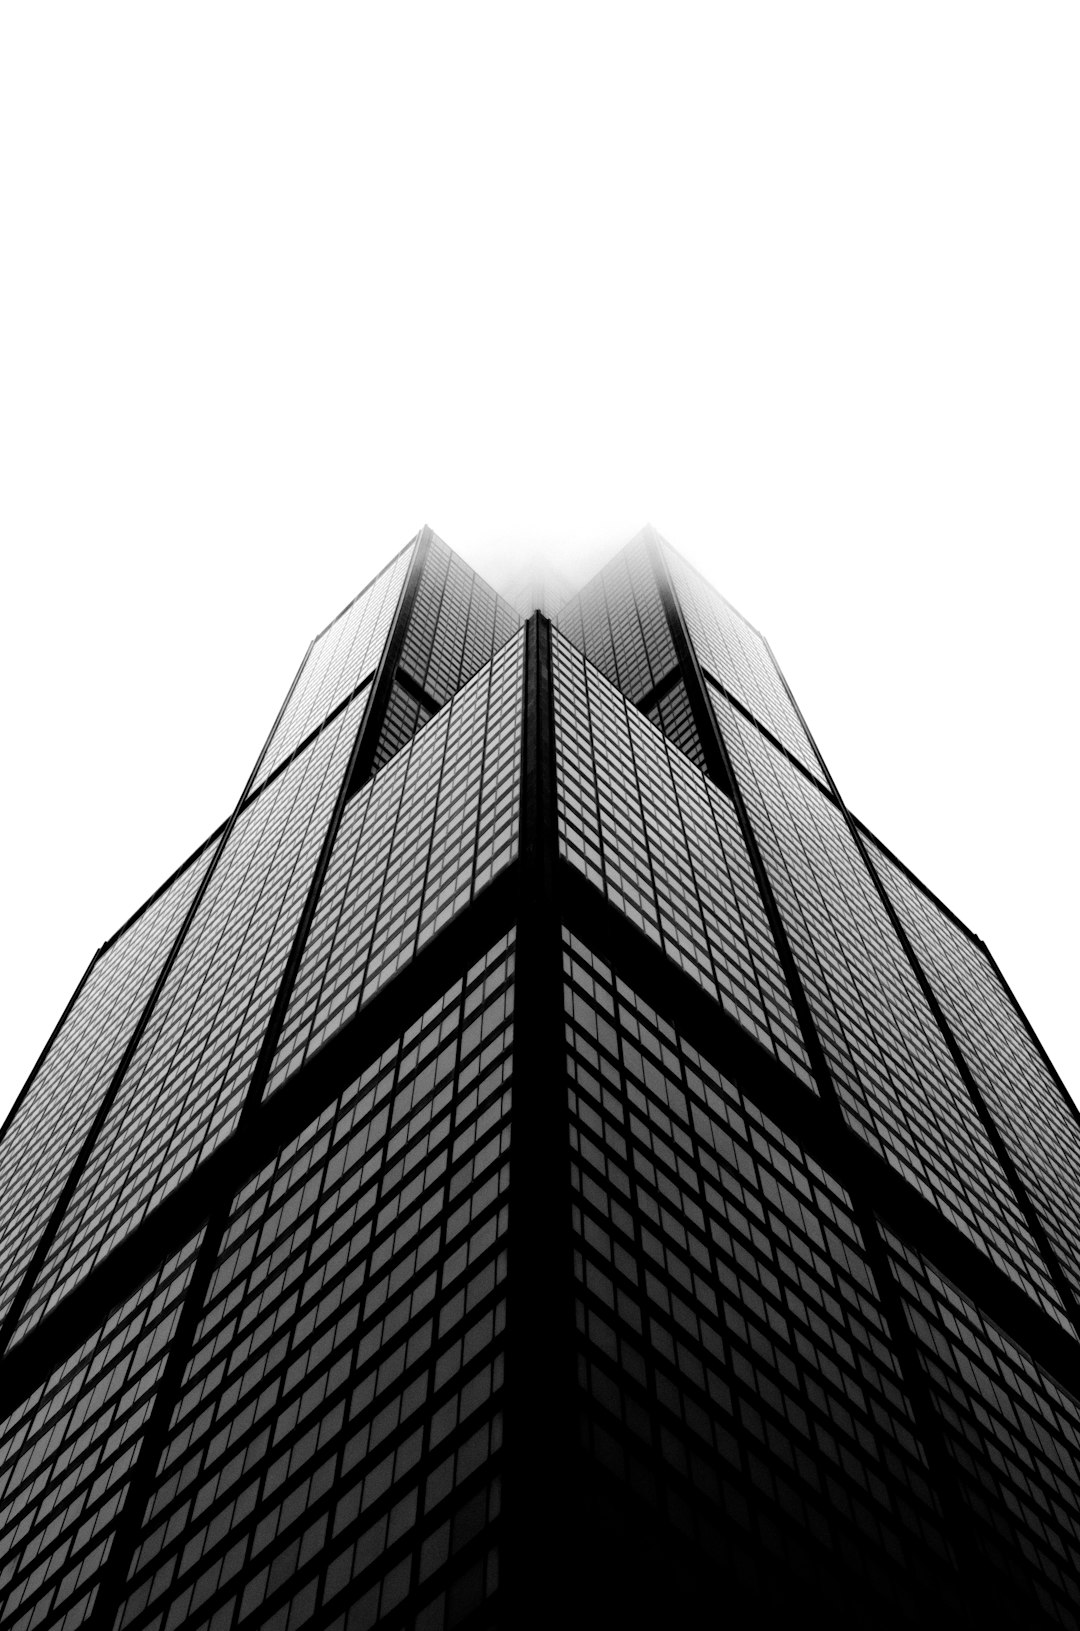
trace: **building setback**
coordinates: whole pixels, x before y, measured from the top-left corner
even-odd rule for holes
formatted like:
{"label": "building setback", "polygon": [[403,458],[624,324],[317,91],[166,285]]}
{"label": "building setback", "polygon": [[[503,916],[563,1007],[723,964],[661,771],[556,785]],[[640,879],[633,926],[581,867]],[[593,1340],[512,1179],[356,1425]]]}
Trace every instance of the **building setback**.
{"label": "building setback", "polygon": [[648,527],[551,620],[503,601],[426,527],[311,644],[232,816],[94,957],[4,1128],[0,1157],[0,1627],[131,1631],[595,1626],[960,1625],[1080,1626],[1080,1125],[1074,1108],[985,946],[847,811],[764,639]]}

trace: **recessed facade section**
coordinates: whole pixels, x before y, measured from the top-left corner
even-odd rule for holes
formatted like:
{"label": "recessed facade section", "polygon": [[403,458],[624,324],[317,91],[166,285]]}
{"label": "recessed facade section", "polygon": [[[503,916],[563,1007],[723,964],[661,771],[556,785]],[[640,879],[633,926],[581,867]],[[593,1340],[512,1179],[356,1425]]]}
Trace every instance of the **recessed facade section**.
{"label": "recessed facade section", "polygon": [[493,1631],[494,1627],[1080,1626],[1080,1122],[986,948],[846,810],[767,642],[650,527],[552,612],[503,597],[425,527],[312,643],[228,819],[93,959],[0,1137],[0,1627],[117,1631]]}

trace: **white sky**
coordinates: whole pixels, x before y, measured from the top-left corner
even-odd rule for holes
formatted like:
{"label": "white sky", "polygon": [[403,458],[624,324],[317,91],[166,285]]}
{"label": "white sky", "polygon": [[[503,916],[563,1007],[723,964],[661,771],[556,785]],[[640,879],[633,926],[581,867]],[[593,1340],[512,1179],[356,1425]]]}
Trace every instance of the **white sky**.
{"label": "white sky", "polygon": [[1075,568],[1080,512],[1080,16],[1073,5],[629,6],[73,6],[12,3],[0,12],[0,536],[3,540],[4,1069],[0,1105],[14,1096],[94,949],[231,808],[308,639],[424,521],[495,580],[538,545],[576,578],[650,519],[769,636],[848,803],[988,941],[1065,1079],[1078,1091]]}

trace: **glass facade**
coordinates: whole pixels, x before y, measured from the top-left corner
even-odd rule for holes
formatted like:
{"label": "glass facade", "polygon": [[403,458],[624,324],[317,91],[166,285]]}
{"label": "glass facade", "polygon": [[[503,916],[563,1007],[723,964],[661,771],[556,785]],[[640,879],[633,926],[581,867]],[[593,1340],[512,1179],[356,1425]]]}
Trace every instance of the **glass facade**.
{"label": "glass facade", "polygon": [[90,1617],[129,1491],[132,1473],[187,1289],[199,1240],[197,1236],[120,1306],[0,1424],[0,1624],[24,1631],[35,1625],[80,1626]]}
{"label": "glass facade", "polygon": [[362,694],[239,815],[116,1097],[26,1308],[21,1329],[26,1329],[123,1236],[236,1125],[324,827],[366,699]]}
{"label": "glass facade", "polygon": [[380,767],[507,642],[522,621],[520,614],[438,539],[433,537],[425,560],[376,754],[375,765]]}
{"label": "glass facade", "polygon": [[798,762],[817,776],[822,776],[822,765],[787,690],[771,651],[763,637],[676,552],[663,545],[663,558],[684,618],[689,639],[701,668],[775,737]]}
{"label": "glass facade", "polygon": [[729,748],[846,1120],[943,1214],[1050,1310],[1064,1316],[1058,1296],[997,1157],[844,818],[838,807],[711,686],[714,707]]}
{"label": "glass facade", "polygon": [[1075,1296],[1080,1302],[1080,1221],[1075,1200],[1080,1192],[1080,1127],[984,947],[876,843],[871,842],[871,859],[907,932],[980,1092],[1011,1156]]}
{"label": "glass facade", "polygon": [[95,957],[0,1139],[0,1627],[155,1631],[448,1631],[503,1627],[1015,1624],[1080,1627],[1080,1121],[983,946],[845,811],[764,639],[648,527],[558,613],[523,618],[426,527],[313,642],[230,820]]}
{"label": "glass facade", "polygon": [[415,543],[399,554],[311,644],[257,769],[258,780],[265,780],[313,730],[317,730],[337,705],[367,679],[372,677],[384,650],[390,629],[416,549]]}
{"label": "glass facade", "polygon": [[674,1589],[684,1537],[701,1556],[720,1558],[764,1610],[784,1606],[773,1585],[805,1577],[806,1588],[871,1625],[901,1600],[914,1620],[920,1592],[948,1584],[949,1551],[941,1512],[852,1196],[584,943],[567,934],[564,954],[575,1241],[574,1262],[583,1450],[598,1487],[616,1487],[629,1535],[637,1505],[664,1513],[672,1532],[669,1589]]}
{"label": "glass facade", "polygon": [[554,636],[554,691],[560,852],[751,1033],[812,1088],[808,1060],[731,802],[562,638]]}
{"label": "glass facade", "polygon": [[343,1624],[368,1624],[411,1599],[424,1605],[424,1624],[443,1624],[448,1598],[484,1598],[497,1589],[506,1222],[513,1017],[513,944],[505,935],[239,1192],[232,1202],[139,1531],[117,1625],[145,1627],[308,1623],[324,1606],[341,1608]]}
{"label": "glass facade", "polygon": [[889,1235],[893,1271],[902,1293],[905,1318],[917,1344],[918,1358],[976,1540],[980,1562],[989,1572],[1005,1623],[1024,1623],[1032,1597],[1051,1621],[1071,1627],[1080,1621],[1080,1533],[1077,1522],[1080,1493],[1080,1406],[1077,1399],[921,1255]]}
{"label": "glass facade", "polygon": [[351,798],[341,824],[281,1038],[270,1083],[272,1089],[338,1029],[501,869],[513,862],[517,847],[521,747],[523,638],[519,635],[380,771]]}
{"label": "glass facade", "polygon": [[30,1081],[0,1141],[0,1192],[4,1197],[0,1230],[0,1317],[7,1312],[55,1202],[109,1088],[138,1018],[211,860],[212,847],[204,847],[158,895],[98,954],[37,1071]]}
{"label": "glass facade", "polygon": [[648,538],[645,532],[629,544],[590,584],[560,609],[556,621],[561,631],[630,701],[639,704],[676,669],[676,654],[650,559]]}

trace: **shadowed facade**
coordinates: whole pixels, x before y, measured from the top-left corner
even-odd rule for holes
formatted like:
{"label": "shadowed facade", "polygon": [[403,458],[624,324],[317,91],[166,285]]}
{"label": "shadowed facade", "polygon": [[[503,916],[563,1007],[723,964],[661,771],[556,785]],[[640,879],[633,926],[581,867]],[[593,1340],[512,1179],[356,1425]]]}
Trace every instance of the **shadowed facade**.
{"label": "shadowed facade", "polygon": [[426,527],[311,644],[231,817],[94,957],[6,1124],[0,1146],[0,1626],[205,1631],[583,1625],[759,1626],[827,1615],[835,1625],[1080,1624],[1080,1129],[1076,1112],[985,947],[847,811],[765,640],[649,527],[550,619],[503,600]]}

